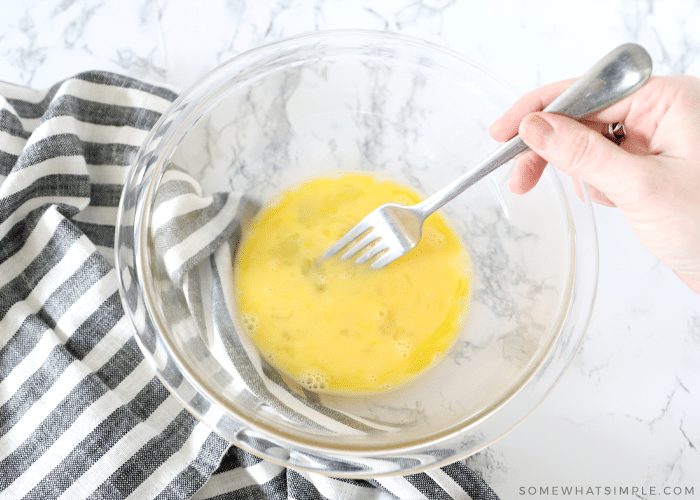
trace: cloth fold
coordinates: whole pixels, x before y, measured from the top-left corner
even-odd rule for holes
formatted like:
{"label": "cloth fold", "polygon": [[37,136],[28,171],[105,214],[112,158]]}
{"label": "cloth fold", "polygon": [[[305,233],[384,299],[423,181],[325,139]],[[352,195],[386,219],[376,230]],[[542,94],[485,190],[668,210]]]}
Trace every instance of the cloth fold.
{"label": "cloth fold", "polygon": [[[421,474],[366,480],[338,479],[287,469],[233,447],[189,414],[156,377],[139,350],[121,304],[114,267],[114,232],[119,198],[131,164],[145,136],[178,94],[174,89],[96,70],[80,74],[40,91],[0,82],[0,499],[95,498],[225,499],[252,498],[340,498],[385,499],[454,498],[497,499],[496,495],[480,477],[462,462]],[[216,263],[216,254],[235,228],[235,221],[221,217],[242,199],[224,194],[202,198],[195,184],[185,178],[179,189],[174,178],[172,199],[160,199],[163,214],[156,243],[178,237],[174,217],[185,199],[188,213],[214,235],[209,245],[195,246],[182,239],[164,264],[173,283],[180,283],[186,296],[192,296],[186,277],[203,262]]]}

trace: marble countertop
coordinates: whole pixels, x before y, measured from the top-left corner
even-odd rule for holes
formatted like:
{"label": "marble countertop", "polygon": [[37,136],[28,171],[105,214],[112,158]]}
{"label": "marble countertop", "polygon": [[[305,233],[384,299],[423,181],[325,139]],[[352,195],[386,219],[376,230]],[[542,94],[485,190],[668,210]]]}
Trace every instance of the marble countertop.
{"label": "marble countertop", "polygon": [[[461,0],[214,0],[196,3],[189,0],[38,0],[6,3],[0,33],[0,79],[39,89],[84,70],[101,69],[186,88],[213,67],[248,49],[295,34],[317,30],[351,28],[386,30],[416,36],[455,50],[488,67],[522,93],[550,81],[575,76],[616,45],[630,40],[644,45],[653,57],[656,75],[686,73],[700,75],[700,1],[516,1],[472,2]],[[592,498],[700,497],[700,298],[644,249],[615,208],[595,207],[600,245],[599,289],[588,332],[581,351],[555,391],[524,423],[482,452],[466,460],[503,499],[564,497],[585,495]]]}

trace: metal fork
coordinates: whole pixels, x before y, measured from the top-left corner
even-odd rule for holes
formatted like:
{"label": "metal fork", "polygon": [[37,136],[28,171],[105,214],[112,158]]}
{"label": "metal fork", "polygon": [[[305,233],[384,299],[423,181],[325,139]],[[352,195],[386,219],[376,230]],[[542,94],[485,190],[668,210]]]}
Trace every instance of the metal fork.
{"label": "metal fork", "polygon": [[[370,213],[323,254],[323,259],[334,256],[347,246],[354,243],[340,258],[348,259],[365,250],[356,261],[359,265],[378,256],[371,264],[371,268],[380,269],[410,251],[420,240],[423,222],[428,216],[494,170],[519,154],[530,148],[517,136],[501,146],[464,175],[425,200],[411,207],[389,202]],[[627,42],[610,52],[579,78],[544,110],[549,112],[562,114],[578,120],[607,107],[630,95],[644,84],[651,75],[652,61],[645,49],[638,45]]]}

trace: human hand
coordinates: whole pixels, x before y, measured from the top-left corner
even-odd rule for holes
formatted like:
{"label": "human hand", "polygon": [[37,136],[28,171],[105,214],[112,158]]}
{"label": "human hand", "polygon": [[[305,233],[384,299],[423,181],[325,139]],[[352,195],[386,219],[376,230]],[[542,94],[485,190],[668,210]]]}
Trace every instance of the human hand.
{"label": "human hand", "polygon": [[[524,194],[536,185],[546,165],[550,163],[574,178],[574,186],[580,186],[576,179],[584,182],[593,201],[609,206],[617,206],[645,247],[695,291],[700,293],[700,79],[689,76],[653,77],[634,94],[580,122],[563,116],[541,111],[574,81],[569,80],[546,85],[523,96],[490,127],[491,137],[502,143],[518,134],[531,149],[518,157],[509,182],[510,189],[517,194]],[[627,135],[619,147],[602,135],[609,123],[624,123]]]}

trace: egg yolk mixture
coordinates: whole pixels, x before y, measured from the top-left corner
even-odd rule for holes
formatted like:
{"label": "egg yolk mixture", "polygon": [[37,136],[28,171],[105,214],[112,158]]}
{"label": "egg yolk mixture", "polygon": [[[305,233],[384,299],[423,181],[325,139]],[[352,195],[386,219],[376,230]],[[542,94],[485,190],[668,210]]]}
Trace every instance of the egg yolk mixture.
{"label": "egg yolk mixture", "polygon": [[380,270],[335,256],[321,261],[320,256],[350,229],[375,208],[390,201],[411,206],[422,199],[417,193],[395,182],[369,174],[343,173],[313,179],[285,191],[259,212],[243,236],[237,255],[235,282],[237,304],[242,325],[260,352],[271,364],[309,390],[346,394],[367,394],[394,388],[412,379],[442,358],[455,339],[465,319],[471,275],[471,265],[459,237],[439,212],[425,219],[421,241],[412,251]]}

